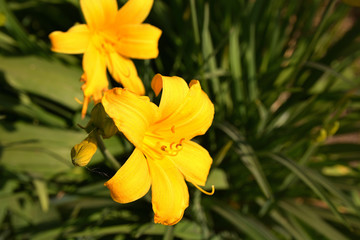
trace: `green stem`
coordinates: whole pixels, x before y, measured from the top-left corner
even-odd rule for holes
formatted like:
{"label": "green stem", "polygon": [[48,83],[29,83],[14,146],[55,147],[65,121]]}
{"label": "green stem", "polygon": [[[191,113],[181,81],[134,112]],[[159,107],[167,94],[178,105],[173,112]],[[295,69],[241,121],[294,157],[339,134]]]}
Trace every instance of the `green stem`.
{"label": "green stem", "polygon": [[98,133],[94,135],[96,135],[96,139],[97,141],[98,147],[105,158],[105,159],[109,161],[113,168],[117,170],[121,167],[121,165],[115,158],[106,148],[104,143],[99,133]]}
{"label": "green stem", "polygon": [[195,42],[197,45],[200,44],[200,35],[198,25],[197,14],[196,9],[195,0],[190,0],[190,6],[192,19],[192,23],[194,32]]}
{"label": "green stem", "polygon": [[196,218],[199,223],[201,227],[202,233],[202,239],[209,239],[210,235],[211,234],[207,224],[207,220],[203,209],[201,205],[201,192],[199,191],[195,191],[194,196],[194,205],[193,210],[195,213]]}
{"label": "green stem", "polygon": [[172,226],[167,226],[165,230],[164,237],[163,235],[163,240],[170,240],[174,239],[174,227]]}

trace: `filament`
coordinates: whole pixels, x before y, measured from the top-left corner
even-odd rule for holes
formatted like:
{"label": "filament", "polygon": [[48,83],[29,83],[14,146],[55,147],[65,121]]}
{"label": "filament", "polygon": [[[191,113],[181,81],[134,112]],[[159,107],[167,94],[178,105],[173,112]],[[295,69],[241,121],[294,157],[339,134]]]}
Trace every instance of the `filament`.
{"label": "filament", "polygon": [[80,100],[76,97],[74,98],[77,103],[82,104],[83,104],[83,101]]}

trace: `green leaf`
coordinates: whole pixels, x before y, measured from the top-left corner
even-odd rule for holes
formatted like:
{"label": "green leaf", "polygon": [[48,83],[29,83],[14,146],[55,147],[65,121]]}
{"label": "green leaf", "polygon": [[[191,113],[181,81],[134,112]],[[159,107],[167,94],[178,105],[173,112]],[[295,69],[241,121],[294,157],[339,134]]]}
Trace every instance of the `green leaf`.
{"label": "green leaf", "polygon": [[213,165],[211,166],[215,167],[219,166],[222,162],[229,151],[232,145],[233,145],[233,141],[229,140],[220,150],[214,158]]}
{"label": "green leaf", "polygon": [[7,180],[6,182],[0,191],[0,200],[2,204],[0,204],[0,227],[1,225],[7,212],[9,204],[13,201],[14,201],[14,195],[13,193],[15,189],[18,185],[18,182],[13,180]]}
{"label": "green leaf", "polygon": [[221,97],[220,90],[220,84],[219,79],[216,75],[217,70],[217,66],[216,59],[214,55],[214,50],[212,42],[212,40],[209,28],[209,20],[210,16],[209,5],[205,3],[204,14],[204,18],[202,34],[202,48],[204,60],[204,64],[209,72],[211,76],[211,79],[212,87],[214,91],[216,98],[219,98],[221,104],[222,100],[223,101]]}
{"label": "green leaf", "polygon": [[0,11],[5,17],[5,26],[11,34],[16,39],[19,46],[24,52],[38,51],[41,49],[32,41],[31,41],[23,26],[15,16],[9,8],[8,5],[5,0],[0,0]]}
{"label": "green leaf", "polygon": [[254,151],[250,145],[246,143],[245,139],[237,129],[230,124],[220,124],[219,127],[232,139],[237,142],[238,146],[235,150],[244,164],[253,175],[264,194],[267,198],[273,198],[271,188],[266,177],[264,173],[261,165]]}
{"label": "green leaf", "polygon": [[212,169],[208,177],[208,179],[204,188],[204,189],[209,190],[213,189],[212,188],[212,185],[214,185],[215,189],[221,190],[228,189],[229,187],[226,174],[224,170],[217,168],[213,169]]}
{"label": "green leaf", "polygon": [[33,56],[31,57],[0,57],[0,70],[4,72],[5,77],[7,81],[13,88],[43,97],[58,103],[73,110],[77,110],[81,108],[81,105],[75,101],[75,98],[82,99],[82,96],[80,78],[82,73],[80,69],[75,67],[65,65],[59,62],[58,62]]}
{"label": "green leaf", "polygon": [[[291,221],[284,216],[281,212],[274,208],[270,210],[270,216],[282,227],[287,230],[288,233],[296,239],[299,240],[311,240],[311,238],[305,234],[303,233],[302,229],[299,229],[298,227],[291,224]],[[258,199],[257,201],[260,206],[263,206],[266,202],[262,199]]]}
{"label": "green leaf", "polygon": [[328,191],[333,194],[333,195],[339,199],[345,204],[353,211],[355,211],[360,217],[360,212],[359,210],[337,186],[331,181],[325,177],[320,174],[316,172],[311,169],[307,169],[307,173],[310,178],[318,183]]}
{"label": "green leaf", "polygon": [[2,150],[1,155],[1,165],[12,171],[19,172],[25,172],[31,175],[41,177],[51,177],[57,174],[68,170],[73,167],[70,157],[70,151],[73,146],[81,141],[85,137],[84,133],[66,130],[63,130],[32,125],[19,122],[15,124],[6,124],[0,125],[0,146]]}
{"label": "green leaf", "polygon": [[137,226],[137,224],[126,224],[122,225],[116,225],[104,227],[92,227],[80,232],[71,233],[67,234],[68,239],[69,238],[79,238],[92,237],[90,238],[104,236],[112,234],[130,234]]}
{"label": "green leaf", "polygon": [[0,94],[0,110],[6,114],[10,113],[14,113],[21,117],[30,118],[34,121],[39,121],[40,123],[44,123],[50,126],[63,127],[67,126],[66,121],[62,118],[56,116],[46,111],[40,107],[36,104],[32,102],[28,95],[24,93],[19,93],[19,100],[11,95],[7,94]]}
{"label": "green leaf", "polygon": [[307,185],[313,190],[315,194],[319,196],[320,198],[326,202],[334,214],[341,220],[343,224],[347,225],[350,229],[350,227],[347,222],[343,215],[339,212],[334,204],[323,189],[312,179],[308,176],[306,168],[299,165],[287,158],[277,155],[273,154],[269,154],[269,157],[273,159],[288,168],[297,176]]}
{"label": "green leaf", "polygon": [[279,204],[280,207],[299,218],[300,219],[306,224],[325,236],[330,240],[347,240],[348,238],[346,237],[338,231],[337,231],[335,227],[333,227],[322,220],[319,216],[315,214],[309,209],[306,206],[302,205],[296,205],[289,202],[281,201]]}
{"label": "green leaf", "polygon": [[262,240],[273,240],[277,239],[262,223],[253,218],[245,216],[226,206],[220,203],[216,203],[218,204],[213,204],[212,209],[220,215],[240,231],[253,239]]}
{"label": "green leaf", "polygon": [[35,188],[36,191],[38,195],[41,207],[44,212],[47,212],[49,208],[49,199],[47,187],[46,182],[42,180],[36,179],[33,180],[33,181]]}
{"label": "green leaf", "polygon": [[239,102],[243,101],[245,99],[244,92],[244,88],[242,80],[242,74],[241,55],[239,41],[239,26],[233,26],[231,30],[230,29],[229,48],[229,57],[230,69],[234,83],[234,90],[235,94],[234,95],[235,99]]}

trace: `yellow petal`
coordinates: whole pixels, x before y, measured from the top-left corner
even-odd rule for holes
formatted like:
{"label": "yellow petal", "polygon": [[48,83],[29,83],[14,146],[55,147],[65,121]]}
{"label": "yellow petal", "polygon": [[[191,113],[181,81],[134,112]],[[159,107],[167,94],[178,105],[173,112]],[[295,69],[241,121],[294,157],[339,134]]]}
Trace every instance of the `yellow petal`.
{"label": "yellow petal", "polygon": [[137,147],[141,147],[145,132],[146,132],[150,124],[156,119],[157,113],[157,106],[150,102],[148,98],[139,96],[131,92],[126,89],[119,88],[115,88],[106,92],[102,100],[102,103],[106,112],[113,120],[119,131],[123,132],[130,142],[131,142]]}
{"label": "yellow petal", "polygon": [[134,152],[132,154],[122,167],[121,167],[111,179],[105,183],[105,186],[109,188],[112,197],[114,201],[121,203],[128,203],[136,200],[142,197],[149,191],[151,183],[150,175],[146,159],[145,158],[141,151],[135,148]]}
{"label": "yellow petal", "polygon": [[189,198],[188,190],[183,176],[170,160],[166,159],[160,160],[152,160],[148,160],[152,182],[152,201],[153,209],[155,214],[154,219],[155,223],[160,223],[166,225],[173,225],[180,221],[183,217],[184,211],[188,206]]}
{"label": "yellow petal", "polygon": [[[174,139],[179,139],[184,138],[188,140],[198,135],[203,135],[211,125],[214,117],[214,106],[204,91],[202,91],[199,81],[194,80],[189,84],[190,88],[185,98],[177,100],[174,97],[162,98],[160,104],[160,111],[167,113],[162,115],[162,120],[158,121],[152,128],[152,131],[156,132],[161,135]],[[180,89],[173,88],[176,86],[172,84],[167,86],[164,83],[163,92],[169,91],[169,95],[174,94]],[[169,106],[170,104],[179,106],[175,109]],[[161,108],[162,104],[165,107]],[[168,116],[165,119],[164,116]]]}
{"label": "yellow petal", "polygon": [[66,32],[62,32],[58,31],[52,32],[49,36],[52,46],[51,50],[56,52],[72,54],[77,54],[84,53],[87,48],[89,41],[90,36],[89,31],[86,25],[84,24],[80,24],[72,27]]}
{"label": "yellow petal", "polygon": [[145,20],[149,13],[151,9],[153,4],[153,0],[130,0],[126,2],[126,4],[122,7],[121,7],[117,14],[116,19],[116,25],[134,24],[138,24],[143,22]]}
{"label": "yellow petal", "polygon": [[90,29],[95,30],[99,30],[107,28],[112,24],[114,23],[117,13],[118,9],[117,2],[116,0],[80,0],[80,3],[83,14],[88,25]]}
{"label": "yellow petal", "polygon": [[204,186],[206,182],[210,168],[212,163],[212,159],[207,150],[202,147],[198,144],[192,141],[183,141],[182,144],[182,149],[177,155],[173,157],[169,157],[174,163],[176,166],[182,173],[185,177],[186,180],[194,184]]}
{"label": "yellow petal", "polygon": [[114,52],[108,54],[107,61],[107,65],[110,73],[116,81],[122,84],[124,88],[126,88],[135,93],[139,95],[144,95],[145,91],[144,85],[143,84],[137,73],[136,67],[135,66],[133,62],[129,59],[125,58]]}
{"label": "yellow petal", "polygon": [[176,76],[172,77],[163,76],[159,74],[156,74],[151,82],[151,86],[157,96],[163,88],[161,100],[159,107],[161,114],[161,116],[163,119],[167,117],[179,108],[186,96],[189,91],[189,88],[186,83],[182,78]]}
{"label": "yellow petal", "polygon": [[[106,75],[106,65],[104,56],[90,43],[84,55],[83,60],[83,65],[84,73],[82,79],[84,82],[82,88],[84,95],[84,106],[89,100],[91,96],[95,102],[99,102],[101,100],[103,92],[107,90],[108,86],[108,81]],[[83,113],[84,116],[84,110]]]}
{"label": "yellow petal", "polygon": [[145,59],[156,58],[158,55],[158,41],[161,35],[161,30],[151,25],[147,24],[137,24],[135,25],[122,25],[118,27],[119,39],[115,47],[120,54],[129,58]]}

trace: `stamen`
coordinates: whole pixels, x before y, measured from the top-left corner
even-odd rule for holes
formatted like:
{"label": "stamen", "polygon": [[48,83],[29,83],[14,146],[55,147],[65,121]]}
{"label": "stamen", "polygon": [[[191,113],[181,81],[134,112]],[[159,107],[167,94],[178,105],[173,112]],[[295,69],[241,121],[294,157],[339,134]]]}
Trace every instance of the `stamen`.
{"label": "stamen", "polygon": [[163,145],[162,147],[161,145],[161,149],[164,153],[165,154],[171,156],[175,156],[177,155],[179,151],[175,149],[172,149],[172,147],[170,144],[170,148],[171,149],[167,150],[167,147]]}
{"label": "stamen", "polygon": [[170,149],[173,150],[173,145],[176,143],[172,142],[170,145]]}
{"label": "stamen", "polygon": [[89,102],[90,97],[89,99],[89,97],[84,97],[84,101],[82,110],[81,115],[83,120],[84,119],[86,114]]}
{"label": "stamen", "polygon": [[74,98],[76,102],[82,105],[84,103],[76,97]]}
{"label": "stamen", "polygon": [[183,148],[182,143],[185,139],[183,137],[178,144],[175,145],[177,146],[175,146],[178,151],[179,151]]}
{"label": "stamen", "polygon": [[174,142],[170,143],[170,145],[169,146],[163,145],[159,148],[164,152],[162,153],[170,156],[176,156],[179,152],[183,148],[182,143],[185,139],[183,137],[179,142],[179,143]]}
{"label": "stamen", "polygon": [[208,192],[201,188],[196,184],[192,183],[198,190],[207,195],[213,195],[215,191],[215,188],[213,184],[212,186],[212,191],[210,192]]}

